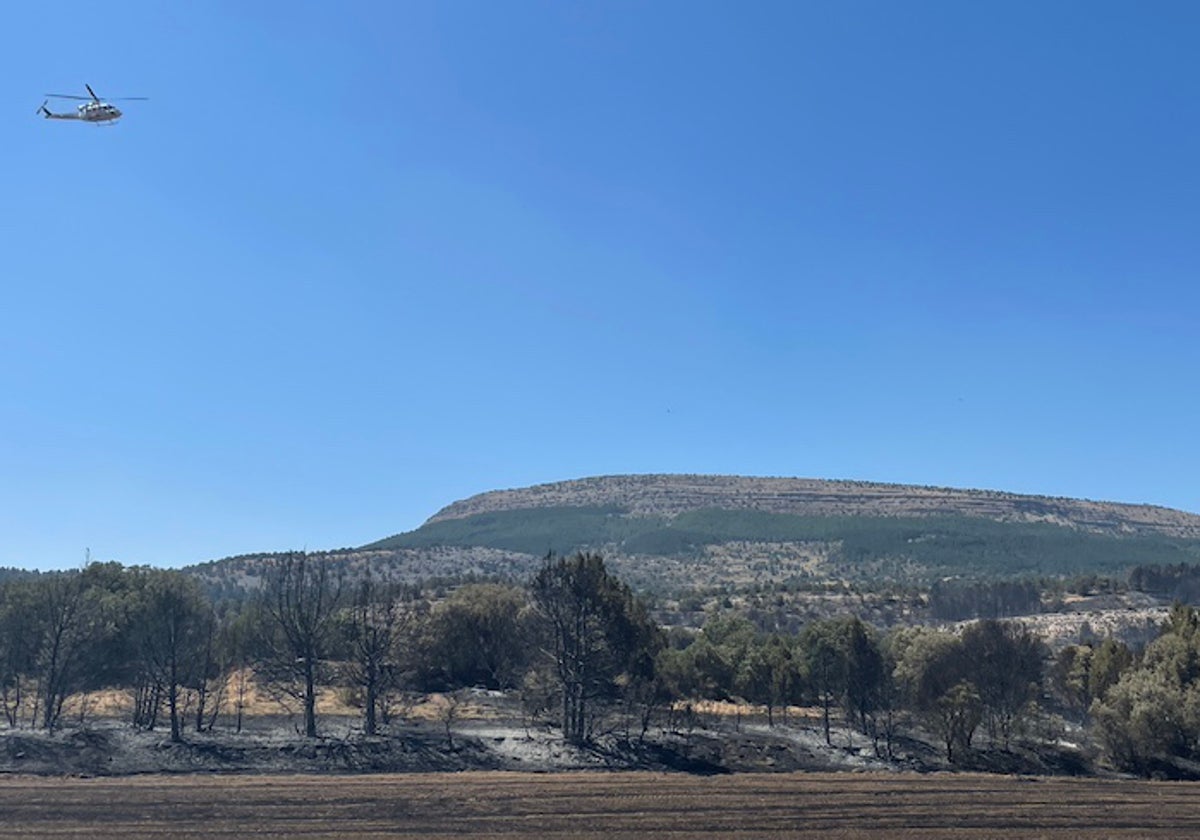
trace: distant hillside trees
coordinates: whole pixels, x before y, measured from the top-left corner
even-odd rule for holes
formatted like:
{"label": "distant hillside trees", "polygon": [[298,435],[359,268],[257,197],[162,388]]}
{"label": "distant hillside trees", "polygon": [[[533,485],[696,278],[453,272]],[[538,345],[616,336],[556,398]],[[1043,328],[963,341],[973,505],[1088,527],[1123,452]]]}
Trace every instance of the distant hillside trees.
{"label": "distant hillside trees", "polygon": [[1177,564],[1149,564],[1136,566],[1129,572],[1129,585],[1131,589],[1152,594],[1187,604],[1200,604],[1200,565],[1187,563]]}
{"label": "distant hillside trees", "polygon": [[[505,507],[429,522],[418,529],[363,547],[369,550],[420,549],[436,546],[480,547],[535,556],[549,547],[564,553],[586,546],[617,545],[623,555],[656,555],[705,561],[710,574],[729,582],[739,582],[727,569],[711,563],[711,551],[736,553],[749,560],[765,543],[822,546],[839,577],[866,586],[886,582],[924,585],[949,576],[971,581],[1124,573],[1130,566],[1200,559],[1200,540],[1140,533],[1126,534],[1114,528],[1101,531],[1019,519],[1004,521],[964,514],[917,515],[920,505],[903,515],[806,515],[751,509],[744,496],[715,497],[711,507],[687,509],[668,516],[589,502],[581,495],[573,505]],[[691,582],[668,566],[641,584],[679,589]],[[956,618],[988,618],[1014,614],[1009,606],[981,603],[979,612]]]}
{"label": "distant hillside trees", "polygon": [[984,618],[991,619],[1039,613],[1041,609],[1041,587],[1031,580],[1007,581],[978,581],[949,580],[935,582],[930,588],[928,597],[930,614],[935,619],[949,621]]}

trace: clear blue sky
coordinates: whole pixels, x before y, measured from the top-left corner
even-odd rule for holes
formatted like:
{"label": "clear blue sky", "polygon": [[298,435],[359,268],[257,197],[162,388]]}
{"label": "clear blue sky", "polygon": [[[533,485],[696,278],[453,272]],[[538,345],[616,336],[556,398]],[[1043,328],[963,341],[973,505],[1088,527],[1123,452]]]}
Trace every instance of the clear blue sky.
{"label": "clear blue sky", "polygon": [[[356,545],[415,527],[444,504],[480,491],[600,474],[674,472],[857,478],[1156,503],[1199,512],[1200,296],[1200,5],[1190,2],[687,2],[394,2],[24,3],[8,9],[0,86],[3,186],[0,208],[0,564],[54,569],[96,559],[175,566],[243,552]],[[82,93],[84,81],[106,96],[149,96],[112,129],[35,117],[42,92]]]}

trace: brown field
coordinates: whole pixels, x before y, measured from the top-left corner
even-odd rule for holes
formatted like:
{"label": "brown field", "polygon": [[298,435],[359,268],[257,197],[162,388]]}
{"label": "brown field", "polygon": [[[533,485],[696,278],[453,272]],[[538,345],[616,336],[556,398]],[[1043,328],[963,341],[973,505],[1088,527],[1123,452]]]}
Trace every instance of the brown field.
{"label": "brown field", "polygon": [[101,838],[160,837],[601,837],[840,838],[1176,838],[1200,836],[1200,784],[1186,783],[951,775],[796,774],[707,777],[645,773],[582,773],[542,774],[475,772],[470,773],[369,776],[154,776],[79,779],[12,776],[0,783],[0,835],[7,837]]}

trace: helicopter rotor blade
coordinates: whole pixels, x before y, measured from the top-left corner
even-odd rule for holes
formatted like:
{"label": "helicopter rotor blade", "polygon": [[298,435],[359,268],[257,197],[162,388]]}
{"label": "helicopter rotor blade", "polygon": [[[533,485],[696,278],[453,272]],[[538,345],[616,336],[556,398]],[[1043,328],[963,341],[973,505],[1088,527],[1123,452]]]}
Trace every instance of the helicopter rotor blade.
{"label": "helicopter rotor blade", "polygon": [[[101,102],[100,98],[96,95],[90,85],[84,84],[91,96],[89,97],[75,95],[48,93],[44,94],[45,97],[98,103]],[[111,98],[105,101],[148,101],[149,97],[134,96],[136,97],[117,97]]]}

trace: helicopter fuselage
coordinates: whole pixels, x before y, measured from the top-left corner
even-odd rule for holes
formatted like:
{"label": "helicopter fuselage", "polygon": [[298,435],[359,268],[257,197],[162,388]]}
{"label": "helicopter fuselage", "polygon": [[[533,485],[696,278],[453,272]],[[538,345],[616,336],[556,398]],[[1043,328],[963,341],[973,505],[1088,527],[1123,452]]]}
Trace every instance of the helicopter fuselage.
{"label": "helicopter fuselage", "polygon": [[101,123],[114,122],[122,117],[122,112],[112,104],[105,102],[88,102],[78,106],[76,118],[86,122]]}
{"label": "helicopter fuselage", "polygon": [[55,113],[44,107],[41,112],[47,119],[75,120],[98,124],[106,124],[113,123],[121,118],[122,112],[114,105],[104,102],[88,102],[77,106],[76,113]]}

